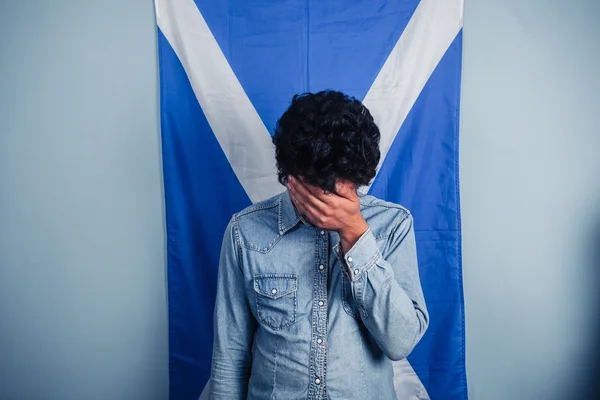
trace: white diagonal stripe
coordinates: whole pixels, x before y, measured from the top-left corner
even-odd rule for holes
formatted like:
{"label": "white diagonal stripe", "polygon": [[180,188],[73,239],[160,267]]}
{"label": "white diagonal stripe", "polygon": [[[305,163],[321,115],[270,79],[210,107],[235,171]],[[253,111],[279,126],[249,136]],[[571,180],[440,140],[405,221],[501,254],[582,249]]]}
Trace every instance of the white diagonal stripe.
{"label": "white diagonal stripe", "polygon": [[274,151],[269,133],[231,68],[195,3],[191,0],[156,0],[155,4],[158,25],[180,60],[203,111],[232,168],[251,201],[255,202],[271,197],[284,189],[277,180]]}
{"label": "white diagonal stripe", "polygon": [[373,116],[381,132],[380,144],[381,158],[378,168],[378,172],[397,134],[429,78],[462,27],[463,0],[421,0],[412,17],[367,94],[363,102]]}

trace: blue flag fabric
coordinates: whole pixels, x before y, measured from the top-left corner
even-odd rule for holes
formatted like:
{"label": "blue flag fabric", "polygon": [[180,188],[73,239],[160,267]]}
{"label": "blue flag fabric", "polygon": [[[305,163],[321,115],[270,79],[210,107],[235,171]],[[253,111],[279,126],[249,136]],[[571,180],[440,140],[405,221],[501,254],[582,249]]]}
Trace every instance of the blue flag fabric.
{"label": "blue flag fabric", "polygon": [[277,119],[287,107],[293,94],[326,89],[340,90],[363,101],[373,115],[382,133],[382,160],[377,177],[368,189],[372,195],[407,206],[414,216],[421,280],[430,316],[430,329],[397,374],[411,375],[424,389],[410,398],[442,400],[466,400],[464,313],[461,270],[461,249],[458,177],[458,133],[462,38],[462,0],[363,0],[359,1],[315,0],[155,0],[158,26],[162,143],[167,219],[170,373],[170,398],[174,400],[198,399],[209,377],[213,334],[213,309],[220,246],[225,226],[234,212],[284,190],[276,180],[273,149],[269,140]]}

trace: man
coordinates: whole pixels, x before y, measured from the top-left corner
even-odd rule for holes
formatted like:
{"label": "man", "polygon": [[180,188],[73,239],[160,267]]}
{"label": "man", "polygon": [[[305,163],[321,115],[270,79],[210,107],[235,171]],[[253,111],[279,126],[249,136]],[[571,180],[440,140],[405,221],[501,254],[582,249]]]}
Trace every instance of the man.
{"label": "man", "polygon": [[334,90],[297,96],[278,122],[273,139],[280,182],[287,187],[286,191],[270,199],[253,205],[234,215],[227,227],[222,246],[214,318],[214,338],[210,390],[210,399],[294,399],[395,400],[392,361],[406,358],[427,330],[428,318],[419,277],[412,215],[402,207],[356,191],[374,178],[380,157],[379,146],[380,134],[370,112],[358,101]]}

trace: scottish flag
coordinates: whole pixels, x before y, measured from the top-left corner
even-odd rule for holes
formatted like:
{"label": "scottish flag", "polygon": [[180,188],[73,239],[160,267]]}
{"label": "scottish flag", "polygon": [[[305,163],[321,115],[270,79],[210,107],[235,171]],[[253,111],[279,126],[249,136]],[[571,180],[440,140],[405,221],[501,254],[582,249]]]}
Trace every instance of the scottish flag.
{"label": "scottish flag", "polygon": [[430,318],[430,329],[408,359],[394,365],[398,399],[466,400],[464,316],[461,271],[459,190],[458,185],[458,136],[463,0],[155,0],[159,43],[162,144],[167,214],[170,365],[170,395],[173,400],[198,399],[209,378],[213,336],[213,312],[220,245],[226,225],[233,213],[284,190],[277,180],[271,135],[276,121],[296,93],[335,89],[361,99],[373,115],[381,131],[381,160],[375,181],[365,190],[376,196],[408,207],[414,215],[421,278]]}

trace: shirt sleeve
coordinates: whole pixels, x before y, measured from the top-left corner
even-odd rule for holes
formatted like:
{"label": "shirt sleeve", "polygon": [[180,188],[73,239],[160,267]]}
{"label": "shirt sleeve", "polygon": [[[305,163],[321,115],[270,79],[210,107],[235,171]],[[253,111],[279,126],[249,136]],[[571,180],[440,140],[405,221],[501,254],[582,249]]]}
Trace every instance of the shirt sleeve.
{"label": "shirt sleeve", "polygon": [[363,322],[383,352],[392,360],[400,360],[408,356],[427,329],[429,319],[420,282],[412,214],[405,214],[388,238],[389,247],[384,258],[371,229],[367,230],[346,254],[339,253],[350,281],[353,295]]}
{"label": "shirt sleeve", "polygon": [[214,323],[214,335],[211,371],[209,399],[218,400],[246,399],[251,369],[251,348],[257,323],[251,311],[244,286],[244,278],[240,260],[240,248],[237,243],[237,226],[232,218],[226,229],[221,249],[217,283],[217,293],[213,319]]}

